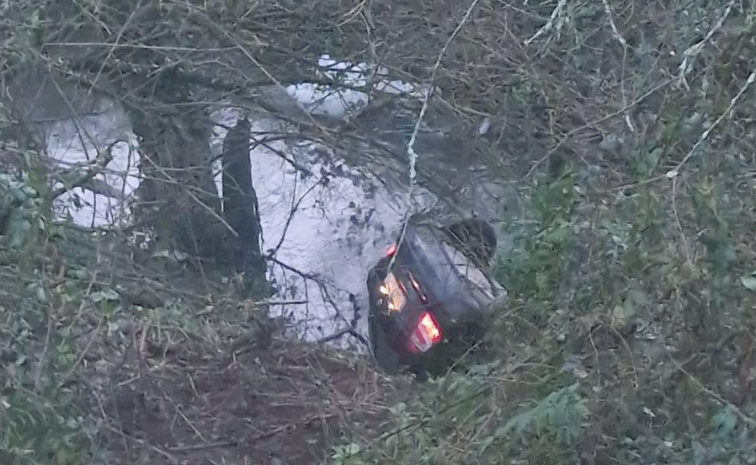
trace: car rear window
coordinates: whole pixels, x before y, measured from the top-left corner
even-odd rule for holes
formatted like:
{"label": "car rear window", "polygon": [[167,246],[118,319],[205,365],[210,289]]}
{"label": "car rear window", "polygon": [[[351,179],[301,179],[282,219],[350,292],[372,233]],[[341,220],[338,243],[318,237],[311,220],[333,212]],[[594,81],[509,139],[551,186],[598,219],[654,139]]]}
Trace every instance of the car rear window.
{"label": "car rear window", "polygon": [[449,257],[452,264],[459,274],[478,291],[482,293],[486,298],[493,299],[494,293],[490,282],[486,275],[463,253],[445,241],[441,241],[442,246]]}
{"label": "car rear window", "polygon": [[[424,225],[415,229],[415,238],[417,245],[426,250],[427,258],[431,261],[434,266],[443,267],[448,267],[449,264],[443,254],[439,253],[438,247],[440,246],[448,257],[453,268],[466,283],[475,291],[482,294],[483,299],[495,299],[495,294],[491,282],[483,272],[462,252],[446,241],[440,231]],[[431,251],[432,247],[436,252]]]}

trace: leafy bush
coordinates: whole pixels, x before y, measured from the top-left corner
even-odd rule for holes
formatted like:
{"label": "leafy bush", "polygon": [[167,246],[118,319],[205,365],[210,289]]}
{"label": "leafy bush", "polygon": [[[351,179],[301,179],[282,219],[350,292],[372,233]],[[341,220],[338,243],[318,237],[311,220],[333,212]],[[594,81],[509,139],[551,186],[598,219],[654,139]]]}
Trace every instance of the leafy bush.
{"label": "leafy bush", "polygon": [[563,177],[541,178],[524,192],[528,216],[508,222],[509,232],[518,238],[516,249],[503,254],[495,272],[511,291],[511,306],[489,331],[488,348],[494,362],[472,368],[468,373],[451,373],[419,388],[416,398],[396,411],[396,433],[374,444],[361,444],[349,463],[378,463],[389,458],[397,463],[609,463],[756,463],[756,441],[752,384],[756,371],[751,360],[753,335],[737,329],[753,323],[752,264],[740,257],[755,218],[753,210],[734,200],[733,189],[743,181],[702,172],[688,181],[687,196],[674,197],[669,185],[649,186],[624,196],[588,195],[570,168]]}
{"label": "leafy bush", "polygon": [[[534,407],[511,418],[494,433],[496,438],[513,437],[521,441],[526,445],[541,441],[544,448],[551,446],[570,448],[576,446],[582,435],[583,422],[587,414],[586,402],[580,395],[577,389],[579,385],[572,385],[553,392],[544,399],[538,402]],[[533,440],[527,441],[529,435]],[[540,449],[540,447],[533,447],[533,449]]]}
{"label": "leafy bush", "polygon": [[44,203],[37,191],[24,180],[0,173],[0,215],[3,219],[3,237],[8,250],[3,262],[10,263],[0,269],[3,275],[2,296],[0,304],[0,357],[3,367],[3,375],[0,379],[0,450],[14,457],[16,464],[79,464],[87,461],[88,440],[84,430],[84,421],[74,402],[79,393],[75,389],[66,385],[66,374],[75,366],[76,350],[71,341],[71,327],[54,327],[64,321],[56,321],[51,301],[57,291],[52,289],[51,278],[45,265],[28,268],[24,265],[34,262],[18,257],[29,256],[34,257],[48,245],[48,229],[39,207]]}
{"label": "leafy bush", "polygon": [[0,235],[11,249],[19,249],[24,243],[32,231],[32,224],[37,218],[37,207],[40,200],[36,190],[26,182],[12,175],[0,173]]}

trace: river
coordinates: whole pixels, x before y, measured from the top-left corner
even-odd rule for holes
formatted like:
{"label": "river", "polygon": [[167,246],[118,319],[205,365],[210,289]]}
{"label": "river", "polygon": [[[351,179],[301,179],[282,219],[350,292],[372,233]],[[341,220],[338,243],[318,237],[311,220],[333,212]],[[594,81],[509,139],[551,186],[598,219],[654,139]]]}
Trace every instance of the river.
{"label": "river", "polygon": [[[417,143],[418,185],[409,191],[409,169],[406,145],[416,121],[413,115],[377,117],[368,125],[364,136],[390,148],[382,153],[359,149],[360,143],[353,144],[354,150],[335,150],[313,142],[279,140],[263,145],[254,144],[274,133],[294,131],[290,125],[253,112],[251,161],[253,182],[258,198],[263,234],[262,251],[276,249],[275,258],[290,269],[273,264],[268,272],[281,300],[303,300],[308,303],[274,307],[274,316],[285,316],[288,330],[307,340],[318,340],[354,323],[358,331],[366,335],[367,296],[365,286],[367,272],[390,245],[408,211],[432,210],[439,216],[474,213],[489,220],[497,220],[515,199],[510,189],[488,178],[486,170],[462,157],[460,146],[441,130],[424,127]],[[128,203],[139,184],[138,145],[125,112],[116,104],[101,98],[94,114],[43,123],[49,155],[63,165],[76,165],[92,160],[96,149],[110,147],[113,159],[99,178],[109,191],[107,195],[77,188],[55,201],[57,215],[84,227],[122,225],[130,223]],[[351,91],[337,93],[305,84],[287,87],[288,96],[312,114],[338,120],[349,116],[366,101],[366,95]],[[234,125],[242,111],[219,102],[211,116],[217,124],[211,145],[214,157],[220,154],[226,129]],[[383,90],[390,93],[409,91],[408,99],[422,100],[425,91],[405,83],[395,81],[384,84]],[[346,336],[336,343],[347,345],[356,344],[354,337]],[[221,195],[220,167],[215,165],[217,186]],[[334,67],[335,62],[324,56],[320,65]],[[359,64],[346,66],[360,72]],[[311,277],[306,280],[291,268]]]}

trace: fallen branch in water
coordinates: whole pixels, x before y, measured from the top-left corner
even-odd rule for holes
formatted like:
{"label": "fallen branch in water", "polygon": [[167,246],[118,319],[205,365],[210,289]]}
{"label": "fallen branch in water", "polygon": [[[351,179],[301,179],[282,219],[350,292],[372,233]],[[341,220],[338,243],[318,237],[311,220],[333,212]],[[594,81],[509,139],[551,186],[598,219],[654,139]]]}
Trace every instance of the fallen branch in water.
{"label": "fallen branch in water", "polygon": [[281,267],[283,269],[291,272],[297,275],[305,281],[305,304],[309,303],[310,299],[308,294],[306,282],[309,281],[315,283],[320,291],[321,297],[326,304],[330,305],[336,314],[344,323],[349,324],[348,320],[343,316],[338,306],[333,298],[330,294],[328,288],[328,284],[315,273],[307,273],[300,270],[277,259],[271,254],[266,254],[265,259],[270,262]]}
{"label": "fallen branch in water", "polygon": [[341,329],[330,335],[322,338],[317,341],[319,344],[323,344],[331,342],[344,336],[348,334],[353,336],[363,344],[367,346],[368,344],[367,340],[360,334],[356,331],[355,327],[347,327]]}
{"label": "fallen branch in water", "polygon": [[297,305],[307,304],[309,302],[306,300],[289,300],[267,301],[263,300],[263,301],[254,302],[251,307],[274,306]]}
{"label": "fallen branch in water", "polygon": [[[52,192],[52,198],[55,199],[77,187],[85,188],[93,191],[93,192],[111,197],[118,198],[118,196],[112,187],[106,183],[93,179],[113,160],[112,150],[115,146],[124,141],[118,140],[112,143],[104,150],[99,153],[96,158],[86,165],[83,173],[73,168],[62,173],[59,177],[59,181],[64,185]],[[72,180],[65,179],[72,175],[76,178]]]}

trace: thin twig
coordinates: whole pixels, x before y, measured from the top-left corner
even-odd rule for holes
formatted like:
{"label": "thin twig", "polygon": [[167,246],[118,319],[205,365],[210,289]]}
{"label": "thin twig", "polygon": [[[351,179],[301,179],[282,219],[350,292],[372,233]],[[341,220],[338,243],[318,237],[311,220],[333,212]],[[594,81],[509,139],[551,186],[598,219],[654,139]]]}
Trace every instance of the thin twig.
{"label": "thin twig", "polygon": [[684,230],[678,213],[676,197],[677,197],[677,177],[672,179],[672,210],[674,217],[676,225],[680,233],[683,249],[686,258],[686,262],[690,264],[692,263],[689,243]]}
{"label": "thin twig", "polygon": [[102,325],[103,318],[101,317],[98,321],[97,327],[93,331],[92,335],[84,349],[77,359],[73,366],[69,370],[59,383],[56,389],[60,389],[70,378],[84,359],[89,351],[95,340],[98,338],[100,329],[101,329]]}
{"label": "thin twig", "polygon": [[558,20],[567,4],[567,0],[559,0],[550,17],[546,24],[539,29],[533,36],[523,42],[526,47],[529,45],[541,36],[553,29],[556,22]]}
{"label": "thin twig", "polygon": [[97,42],[47,42],[41,45],[42,48],[52,47],[73,48],[94,47],[116,49],[130,49],[139,50],[162,51],[191,52],[213,52],[213,53],[236,50],[238,47],[223,47],[201,48],[173,46],[165,46],[125,43],[118,43],[118,38],[115,43]]}
{"label": "thin twig", "polygon": [[127,434],[123,431],[106,424],[107,425],[103,425],[104,428],[116,434],[120,435],[124,438],[136,443],[153,451],[159,454],[169,460],[173,464],[177,465],[181,462],[171,454],[143,440],[139,439]]}
{"label": "thin twig", "polygon": [[[203,18],[209,26],[215,29],[236,45],[236,48],[268,78],[272,82],[280,89],[285,91],[285,86],[258,60],[254,56],[232,33],[219,25],[206,15],[204,11],[191,7],[188,3],[183,5]],[[306,109],[297,101],[296,103],[310,120],[312,124],[323,132],[327,134],[328,130],[324,127],[314,118],[310,112]],[[182,5],[177,2],[176,5]]]}
{"label": "thin twig", "polygon": [[332,418],[336,414],[330,414],[323,416],[319,415],[306,418],[302,421],[297,423],[290,423],[274,428],[267,432],[258,435],[252,438],[245,440],[239,440],[225,441],[207,444],[173,447],[168,450],[175,452],[182,452],[203,450],[222,447],[237,447],[244,444],[253,444],[259,441],[265,440],[282,433],[295,429],[299,426],[305,426],[311,424],[314,420]]}
{"label": "thin twig", "polygon": [[363,344],[368,346],[368,344],[364,337],[356,331],[356,329],[352,326],[341,329],[330,335],[324,337],[318,340],[317,343],[322,344],[328,343],[341,338],[346,335],[350,335],[354,337]]}
{"label": "thin twig", "polygon": [[[185,192],[202,208],[207,211],[210,215],[220,222],[235,238],[239,237],[238,232],[234,230],[222,216],[210,206],[198,198],[192,191],[191,186],[186,186],[188,187]],[[148,160],[154,169],[159,170],[166,179],[160,181],[171,181],[176,185],[184,185],[168,174],[168,171],[154,161],[146,153],[141,155]]]}
{"label": "thin twig", "polygon": [[705,386],[694,376],[689,372],[673,357],[671,353],[667,352],[667,354],[671,361],[679,371],[685,375],[704,392],[719,404],[727,407],[731,409],[745,422],[754,427],[756,427],[756,420],[745,413],[739,408],[715,392]]}
{"label": "thin twig", "polygon": [[[447,39],[437,57],[431,72],[429,87],[425,95],[419,115],[415,123],[412,134],[407,146],[407,153],[409,157],[409,178],[408,201],[408,209],[405,216],[401,233],[396,247],[401,247],[406,235],[409,215],[409,210],[411,205],[415,187],[417,174],[416,170],[417,156],[414,146],[424,118],[428,110],[431,97],[433,96],[435,79],[443,58],[450,45],[472,14],[480,0],[473,0],[467,9],[463,17],[452,33]],[[388,268],[392,269],[395,263],[396,257],[396,253],[390,260]]]}
{"label": "thin twig", "polygon": [[415,153],[414,146],[425,115],[429,107],[429,103],[434,92],[434,88],[435,79],[443,58],[450,45],[468,20],[480,0],[473,0],[459,23],[451,35],[446,41],[436,59],[431,74],[429,87],[425,95],[419,116],[414,126],[410,140],[407,147],[407,152],[410,158],[410,190],[416,179],[416,168],[417,154]]}
{"label": "thin twig", "polygon": [[[317,187],[321,186],[323,182],[322,178],[321,180],[311,186],[296,201],[296,194],[292,195],[292,205],[288,216],[279,240],[270,255],[276,255],[284,243],[288,230],[295,215],[299,210],[301,204],[308,195]],[[296,182],[297,177],[295,175],[295,184],[294,189],[296,193]]]}
{"label": "thin twig", "polygon": [[608,120],[624,114],[630,109],[638,105],[657,92],[677,81],[676,79],[670,79],[654,87],[624,107],[618,110],[569,131],[561,138],[557,144],[553,147],[539,160],[533,165],[525,176],[520,181],[524,181],[532,175],[538,167],[560,148],[574,135],[584,130],[595,126]]}
{"label": "thin twig", "polygon": [[[114,43],[110,46],[107,54],[93,80],[95,84],[98,82],[108,62],[111,58],[116,50],[117,47],[126,30],[129,26],[139,10],[141,9],[142,4],[141,0],[139,1],[131,13],[118,32]],[[87,93],[86,97],[89,98],[93,91],[94,87],[90,87]]]}
{"label": "thin twig", "polygon": [[199,430],[189,419],[184,413],[179,405],[176,404],[170,396],[166,396],[167,399],[172,405],[176,411],[182,418],[186,423],[195,433],[200,440],[207,444],[211,444],[202,434]]}
{"label": "thin twig", "polygon": [[[622,47],[623,51],[623,56],[622,60],[620,82],[623,107],[627,107],[627,95],[625,87],[625,77],[628,48],[626,39],[621,35],[614,21],[608,0],[602,0],[604,6],[605,12],[607,16],[612,30],[612,34]],[[636,132],[630,116],[630,112],[625,112],[625,120],[631,132]]]}
{"label": "thin twig", "polygon": [[42,374],[44,370],[44,366],[46,363],[49,346],[51,338],[52,330],[54,323],[52,313],[48,308],[48,322],[46,334],[44,347],[39,361],[38,369],[35,376],[34,383],[34,392],[38,394],[40,390],[41,386]]}
{"label": "thin twig", "polygon": [[735,96],[731,100],[726,110],[721,113],[711,126],[704,130],[699,139],[683,159],[675,168],[667,172],[664,176],[671,179],[677,176],[683,165],[689,161],[689,159],[693,157],[698,149],[708,138],[711,133],[733,110],[735,106],[740,99],[746,92],[752,83],[753,84],[756,79],[756,70],[753,70],[743,85]]}
{"label": "thin twig", "polygon": [[[101,173],[104,169],[113,159],[112,152],[113,147],[123,141],[117,140],[110,144],[105,150],[101,151],[96,155],[95,159],[89,162],[86,171],[73,181],[68,184],[64,182],[62,186],[51,193],[51,198],[55,199],[75,188],[84,187],[96,176]],[[67,174],[75,170],[68,170]]]}
{"label": "thin twig", "polygon": [[683,59],[679,67],[679,71],[677,79],[684,88],[689,89],[686,77],[692,68],[692,63],[689,63],[690,60],[695,58],[701,51],[706,44],[713,36],[717,31],[723,27],[725,21],[729,16],[737,0],[730,0],[724,12],[717,22],[701,41],[698,42],[691,46],[683,52]]}

